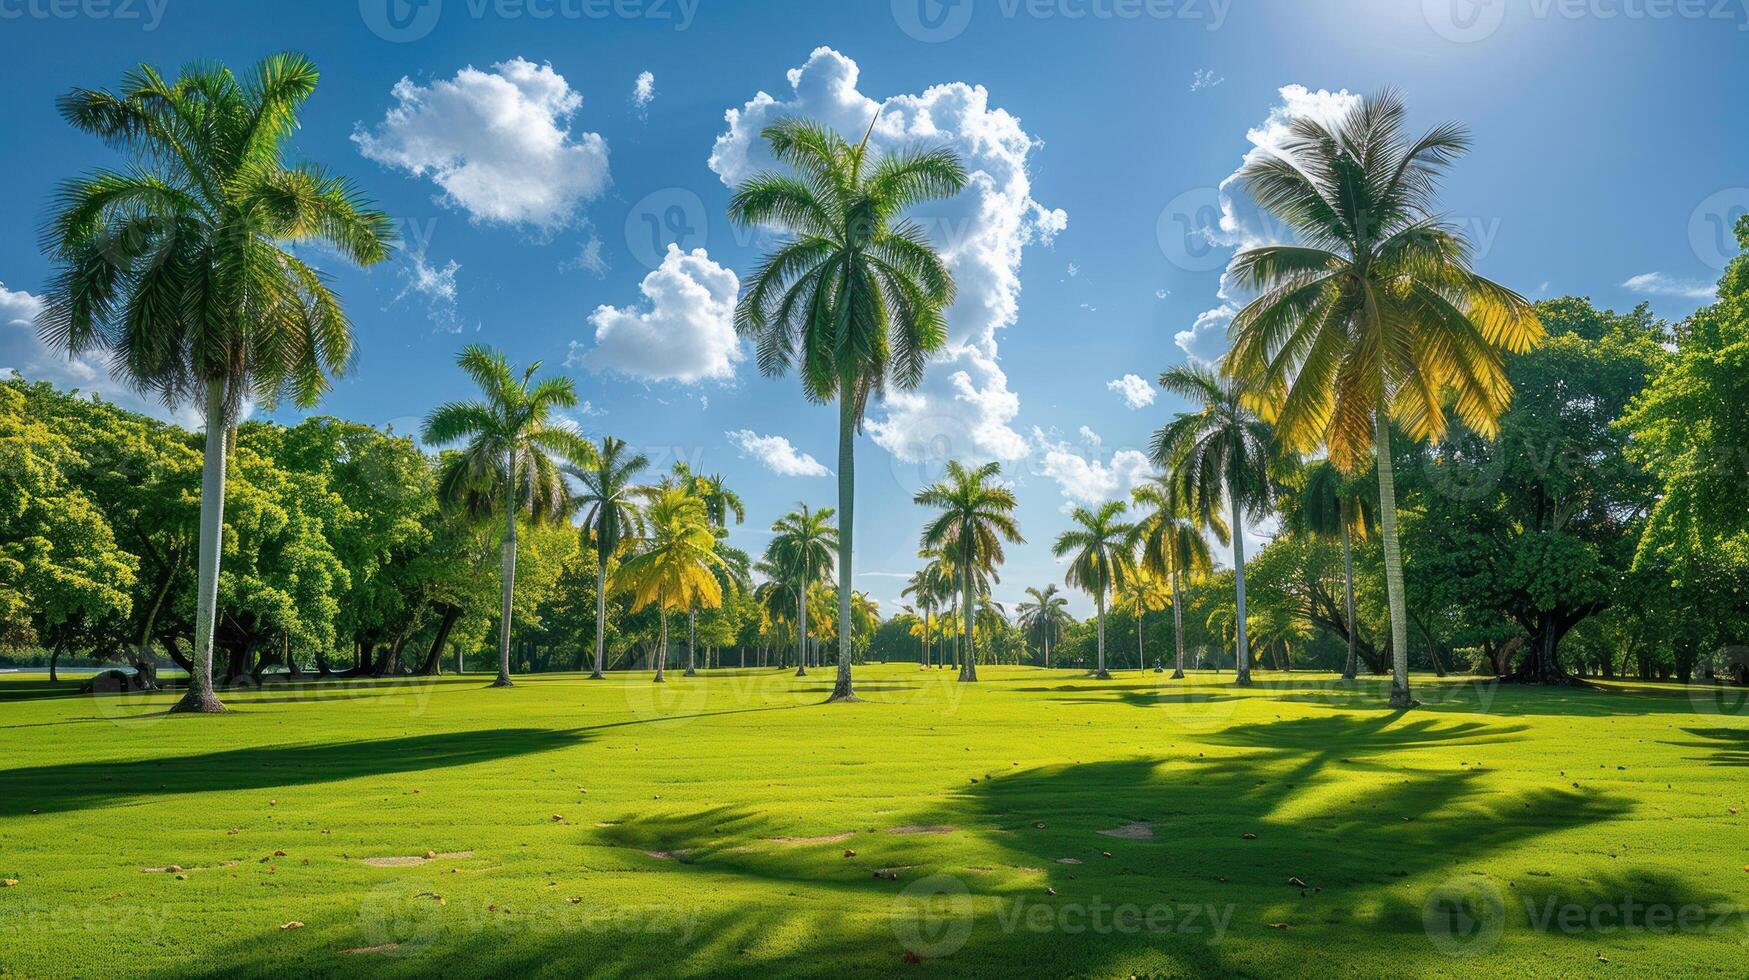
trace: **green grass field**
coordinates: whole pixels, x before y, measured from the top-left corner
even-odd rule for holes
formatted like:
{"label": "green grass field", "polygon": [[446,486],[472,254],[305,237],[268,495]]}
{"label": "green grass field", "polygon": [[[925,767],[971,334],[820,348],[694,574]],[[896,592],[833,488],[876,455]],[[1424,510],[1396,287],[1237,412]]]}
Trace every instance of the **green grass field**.
{"label": "green grass field", "polygon": [[653,686],[646,675],[529,677],[503,692],[474,677],[230,694],[227,717],[166,717],[173,695],[94,699],[17,677],[0,683],[0,876],[17,882],[0,891],[0,975],[704,975],[1226,975],[1743,976],[1749,953],[1749,713],[1679,688],[1551,691],[1420,680],[1421,709],[1390,713],[1375,683],[1344,687],[1328,676],[1267,674],[1242,694],[1223,676],[1122,675],[1108,683],[1030,668],[987,668],[975,687],[908,664],[863,668],[861,705],[822,706],[829,678],[746,670]]}

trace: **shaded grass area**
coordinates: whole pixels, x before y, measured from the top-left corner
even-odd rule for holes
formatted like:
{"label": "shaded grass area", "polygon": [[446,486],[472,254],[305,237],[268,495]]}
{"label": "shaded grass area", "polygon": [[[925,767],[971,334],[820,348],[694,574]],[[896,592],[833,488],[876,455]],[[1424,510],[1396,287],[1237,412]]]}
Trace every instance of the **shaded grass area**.
{"label": "shaded grass area", "polygon": [[953,975],[1580,975],[1611,970],[1670,976],[1739,975],[1749,934],[1749,846],[1745,839],[1749,716],[1713,713],[1678,690],[1543,691],[1456,680],[1420,684],[1423,709],[1388,711],[1380,684],[1271,673],[1243,692],[1221,675],[1124,675],[1111,682],[1029,668],[989,668],[976,686],[910,664],[865,668],[860,705],[823,706],[829,683],[776,671],[726,670],[657,687],[644,675],[530,677],[501,692],[472,677],[240,693],[222,718],[165,716],[172,695],[68,697],[29,681],[0,680],[0,875],[19,883],[0,891],[0,974],[196,976],[316,974],[556,976],[886,974],[906,970]]}

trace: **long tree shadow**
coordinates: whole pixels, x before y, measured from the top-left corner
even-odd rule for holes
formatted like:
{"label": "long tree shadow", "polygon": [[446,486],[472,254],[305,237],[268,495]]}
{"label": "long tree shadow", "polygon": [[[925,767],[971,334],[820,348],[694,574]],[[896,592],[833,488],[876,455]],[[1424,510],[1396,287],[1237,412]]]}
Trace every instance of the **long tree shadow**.
{"label": "long tree shadow", "polygon": [[1749,728],[1683,728],[1685,733],[1701,740],[1695,741],[1666,743],[1677,747],[1706,749],[1711,751],[1709,763],[1715,766],[1727,766],[1742,767],[1749,766]]}
{"label": "long tree shadow", "polygon": [[0,816],[13,816],[34,811],[55,812],[103,806],[138,797],[316,784],[370,776],[462,766],[542,752],[578,744],[586,737],[582,730],[492,729],[364,741],[250,747],[143,761],[73,763],[0,770]]}

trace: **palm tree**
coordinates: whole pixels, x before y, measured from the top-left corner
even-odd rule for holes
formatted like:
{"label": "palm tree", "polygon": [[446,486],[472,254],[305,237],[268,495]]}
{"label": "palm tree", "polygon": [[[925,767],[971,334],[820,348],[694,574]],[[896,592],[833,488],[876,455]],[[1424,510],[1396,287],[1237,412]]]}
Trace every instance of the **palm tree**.
{"label": "palm tree", "polygon": [[[725,530],[731,516],[737,525],[745,520],[744,505],[738,495],[727,487],[725,479],[719,475],[696,475],[686,462],[677,462],[672,469],[674,478],[685,485],[704,502],[708,519],[720,532]],[[688,610],[688,639],[689,659],[685,676],[696,676],[695,664],[697,609]]]}
{"label": "palm tree", "polygon": [[1412,140],[1405,130],[1403,101],[1387,90],[1364,100],[1333,125],[1301,117],[1280,147],[1255,154],[1240,172],[1252,197],[1291,226],[1300,243],[1253,248],[1236,256],[1230,269],[1237,285],[1260,294],[1233,319],[1227,373],[1278,395],[1276,424],[1285,443],[1301,452],[1323,444],[1332,462],[1346,474],[1364,470],[1369,455],[1376,459],[1393,657],[1392,706],[1412,705],[1407,674],[1408,636],[1390,438],[1393,423],[1413,440],[1439,440],[1447,430],[1447,402],[1469,429],[1491,439],[1513,395],[1502,352],[1522,353],[1540,341],[1544,332],[1528,300],[1472,271],[1470,245],[1460,230],[1433,212],[1439,178],[1471,142],[1464,128],[1447,122]]}
{"label": "palm tree", "polygon": [[567,463],[577,469],[592,469],[597,465],[596,451],[588,441],[554,418],[557,411],[576,406],[578,398],[573,381],[566,376],[534,380],[541,364],[535,361],[518,377],[502,353],[480,345],[468,345],[459,355],[458,364],[480,389],[484,399],[442,404],[424,420],[423,441],[435,447],[465,442],[461,451],[445,457],[439,477],[439,498],[478,519],[501,515],[506,525],[501,546],[501,604],[499,673],[492,686],[510,687],[510,657],[518,519],[557,523],[575,510],[561,467]]}
{"label": "palm tree", "polygon": [[1153,574],[1137,563],[1130,576],[1120,583],[1115,595],[1116,601],[1128,605],[1134,610],[1137,641],[1139,670],[1146,672],[1143,624],[1143,618],[1146,611],[1163,609],[1171,598],[1164,582],[1164,577]]}
{"label": "palm tree", "polygon": [[[1174,498],[1170,478],[1160,477],[1141,484],[1132,489],[1132,500],[1145,514],[1136,526],[1139,539],[1138,564],[1148,573],[1165,578],[1170,584],[1174,617],[1175,659],[1174,679],[1184,678],[1184,641],[1182,587],[1188,576],[1204,576],[1212,573],[1213,567],[1208,541],[1201,528]],[[1218,514],[1209,514],[1208,532],[1222,545],[1228,544],[1228,528]]]}
{"label": "palm tree", "polygon": [[816,583],[826,581],[831,575],[833,551],[840,545],[840,530],[831,523],[834,510],[826,507],[814,512],[803,502],[799,510],[783,515],[772,525],[773,537],[767,547],[766,560],[790,583],[798,614],[798,662],[796,676],[806,676],[808,632],[808,591]]}
{"label": "palm tree", "polygon": [[[945,311],[955,299],[955,280],[918,225],[900,217],[909,206],[959,193],[968,175],[952,151],[938,148],[879,155],[870,151],[867,135],[854,147],[829,129],[808,121],[782,120],[762,131],[774,157],[797,173],[759,172],[737,189],[729,209],[730,220],[745,227],[774,226],[790,233],[755,269],[736,309],[737,332],[756,341],[761,371],[773,377],[796,365],[808,399],[821,403],[837,400],[839,411],[839,572],[843,582],[851,582],[854,499],[854,445],[868,399],[892,387],[908,391],[921,382],[929,354],[946,342]],[[841,632],[833,701],[854,700],[848,632]],[[850,620],[850,590],[839,595],[839,620]]]}
{"label": "palm tree", "polygon": [[1365,538],[1374,521],[1371,503],[1363,494],[1358,494],[1338,468],[1327,460],[1321,460],[1307,467],[1298,510],[1290,516],[1289,527],[1326,540],[1339,539],[1342,546],[1346,608],[1347,655],[1342,676],[1344,680],[1354,680],[1357,673],[1357,628],[1351,538],[1356,536]]}
{"label": "palm tree", "polygon": [[1109,501],[1094,512],[1078,506],[1070,518],[1076,526],[1061,533],[1053,546],[1053,554],[1059,558],[1072,556],[1066,574],[1066,584],[1082,589],[1094,597],[1097,616],[1097,663],[1095,678],[1105,680],[1111,677],[1106,667],[1104,618],[1107,599],[1115,588],[1129,578],[1134,572],[1131,544],[1135,533],[1133,526],[1120,520],[1127,510],[1122,501]]}
{"label": "palm tree", "polygon": [[1049,668],[1052,636],[1068,618],[1066,597],[1062,596],[1055,584],[1047,584],[1042,590],[1030,587],[1025,590],[1029,600],[1020,604],[1017,609],[1020,626],[1027,631],[1041,634],[1044,667]]}
{"label": "palm tree", "polygon": [[665,682],[669,616],[675,611],[719,607],[722,600],[722,585],[714,572],[725,562],[717,550],[717,536],[702,499],[682,485],[664,487],[651,496],[645,512],[646,533],[644,546],[620,567],[615,583],[631,593],[634,612],[654,604],[660,621],[654,682]]}
{"label": "palm tree", "polygon": [[1195,410],[1182,413],[1155,434],[1152,446],[1153,462],[1171,475],[1169,487],[1179,506],[1198,523],[1208,527],[1218,520],[1223,500],[1229,508],[1237,597],[1235,637],[1236,685],[1251,685],[1248,642],[1245,627],[1245,594],[1243,520],[1246,515],[1258,520],[1267,513],[1274,494],[1269,473],[1276,455],[1275,433],[1257,412],[1255,396],[1233,380],[1224,380],[1206,369],[1187,365],[1168,370],[1159,378],[1162,387],[1191,401]]}
{"label": "palm tree", "polygon": [[769,560],[762,560],[754,566],[754,570],[767,578],[754,590],[754,598],[760,609],[766,624],[770,626],[775,638],[787,644],[791,629],[790,613],[799,607],[796,595],[796,582],[788,577],[788,570]]}
{"label": "palm tree", "polygon": [[361,197],[351,183],[312,164],[283,165],[282,144],[298,128],[298,112],[318,83],[318,71],[305,55],[271,55],[240,79],[220,64],[191,66],[172,83],[146,64],[125,73],[119,91],[75,89],[58,99],[58,110],[70,124],[135,157],[125,170],[100,170],[62,185],[41,240],[55,268],[37,324],[45,346],[75,355],[104,350],[118,378],[173,405],[203,403],[206,431],[198,542],[194,669],[176,712],[223,712],[213,691],[211,668],[223,530],[227,437],[244,399],[312,407],[354,356],[350,323],[325,277],[284,247],[288,243],[323,242],[362,266],[385,259],[395,238],[391,220]]}
{"label": "palm tree", "polygon": [[992,462],[973,470],[956,461],[948,461],[945,478],[915,494],[914,503],[943,511],[925,526],[922,535],[922,548],[938,550],[959,574],[963,598],[961,610],[965,620],[965,651],[961,658],[960,682],[976,682],[974,620],[977,607],[973,600],[981,574],[995,579],[994,569],[1004,560],[1003,543],[1024,543],[1012,513],[1018,504],[1011,489],[991,482],[1000,472],[1000,464]]}
{"label": "palm tree", "polygon": [[597,584],[595,661],[591,679],[604,679],[606,597],[608,565],[631,543],[642,536],[641,514],[636,501],[646,491],[632,482],[649,464],[644,454],[633,454],[624,441],[608,436],[602,442],[594,465],[586,468],[567,466],[565,471],[582,483],[583,492],[576,497],[576,504],[584,509],[583,534],[597,551]]}

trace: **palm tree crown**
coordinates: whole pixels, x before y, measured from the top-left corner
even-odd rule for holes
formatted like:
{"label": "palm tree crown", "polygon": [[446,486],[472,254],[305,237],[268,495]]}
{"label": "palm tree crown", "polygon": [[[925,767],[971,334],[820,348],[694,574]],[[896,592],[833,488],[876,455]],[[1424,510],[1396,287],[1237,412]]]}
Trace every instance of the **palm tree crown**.
{"label": "palm tree crown", "polygon": [[944,479],[917,492],[914,502],[943,512],[926,524],[922,534],[922,548],[938,550],[958,571],[963,592],[962,612],[966,623],[966,653],[962,658],[961,681],[976,681],[974,617],[977,609],[973,600],[981,575],[995,579],[994,569],[1004,560],[1003,543],[1025,543],[1012,514],[1018,504],[1012,489],[994,482],[1000,471],[1000,464],[992,462],[974,469],[950,460]]}
{"label": "palm tree crown", "polygon": [[668,615],[674,611],[720,607],[724,588],[716,572],[726,564],[718,551],[718,538],[703,500],[684,486],[668,486],[652,494],[644,515],[646,530],[642,547],[622,564],[616,577],[616,585],[630,593],[634,612],[654,604],[660,621],[655,680],[664,681],[668,639]]}
{"label": "palm tree crown", "polygon": [[583,491],[575,496],[575,504],[583,509],[582,529],[586,540],[594,547],[597,557],[596,636],[595,661],[592,677],[598,680],[604,676],[607,573],[610,563],[632,542],[644,534],[638,501],[645,491],[633,481],[649,465],[646,455],[633,453],[623,440],[608,436],[602,441],[593,466],[583,467],[568,465],[564,470],[581,484]]}

